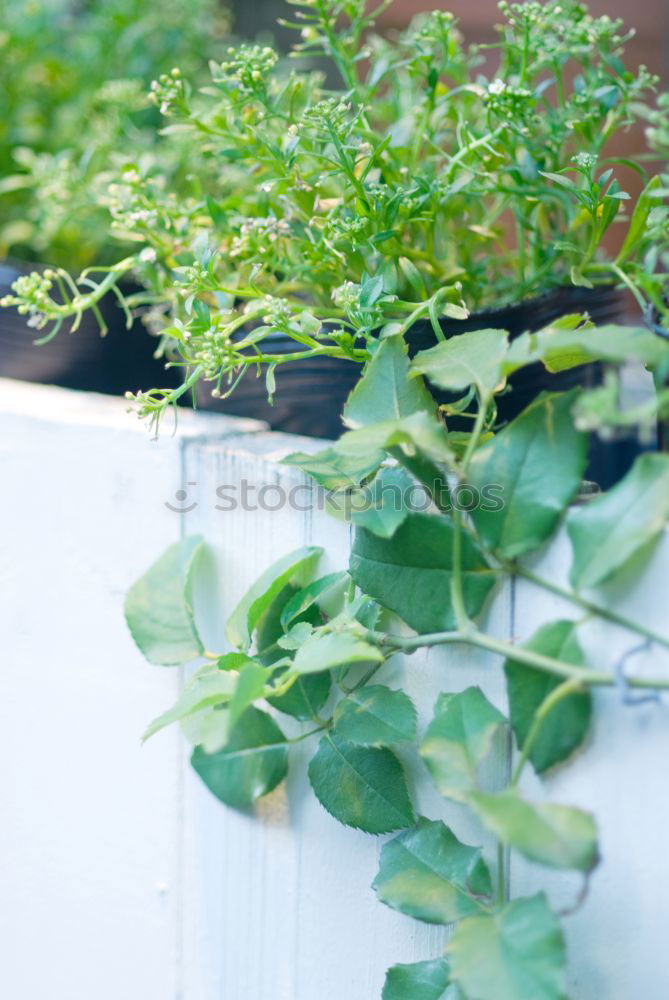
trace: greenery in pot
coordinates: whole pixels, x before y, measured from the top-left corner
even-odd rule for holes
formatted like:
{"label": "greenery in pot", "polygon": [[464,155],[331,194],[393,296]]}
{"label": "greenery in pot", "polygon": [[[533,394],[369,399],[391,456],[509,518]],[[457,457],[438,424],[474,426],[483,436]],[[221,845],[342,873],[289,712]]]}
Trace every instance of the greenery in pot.
{"label": "greenery in pot", "polygon": [[[614,284],[631,289],[640,305],[664,313],[667,214],[665,182],[636,161],[621,163],[608,152],[611,140],[638,119],[652,117],[654,134],[667,130],[667,104],[653,100],[657,81],[644,68],[632,73],[622,61],[626,33],[618,20],[591,17],[580,2],[501,4],[504,22],[490,54],[495,68],[486,70],[480,49],[465,48],[454,17],[441,11],[418,18],[406,33],[388,41],[371,33],[375,16],[361,0],[296,0],[296,26],[302,34],[293,56],[327,55],[343,82],[333,90],[318,72],[294,71],[271,48],[251,45],[230,49],[223,63],[212,64],[212,81],[196,104],[185,76],[177,70],[154,84],[153,94],[168,122],[165,132],[192,150],[190,193],[178,195],[140,163],[126,165],[107,195],[116,234],[139,250],[81,289],[66,288],[64,302],[54,302],[50,276],[20,281],[7,301],[30,313],[37,328],[54,330],[96,301],[122,274],[139,273],[151,292],[128,305],[147,307],[149,327],[162,335],[174,362],[184,369],[184,387],[173,392],[151,387],[136,396],[140,414],[156,421],[179,395],[204,380],[214,395],[227,395],[247,372],[265,374],[270,396],[278,364],[321,355],[367,362],[381,337],[409,332],[418,319],[431,319],[436,340],[442,339],[441,317],[466,317],[470,311],[515,302],[557,286]],[[645,179],[644,192],[632,207],[616,176],[622,169],[633,169]],[[272,351],[272,334],[291,337],[296,350],[281,355]],[[620,251],[610,254],[602,242],[613,225],[620,229]]]}
{"label": "greenery in pot", "polygon": [[159,115],[146,96],[152,78],[170,71],[176,60],[193,79],[202,80],[209,56],[217,53],[228,26],[224,10],[215,0],[196,0],[187,4],[172,0],[157,6],[144,0],[95,0],[82,6],[69,0],[4,0],[0,16],[0,255],[64,266],[75,272],[88,265],[111,263],[118,258],[119,246],[109,237],[109,215],[99,196],[111,174],[129,159],[141,160],[147,173],[158,166],[162,177],[177,192],[181,190],[188,167],[186,151],[176,141],[162,142],[158,134]]}

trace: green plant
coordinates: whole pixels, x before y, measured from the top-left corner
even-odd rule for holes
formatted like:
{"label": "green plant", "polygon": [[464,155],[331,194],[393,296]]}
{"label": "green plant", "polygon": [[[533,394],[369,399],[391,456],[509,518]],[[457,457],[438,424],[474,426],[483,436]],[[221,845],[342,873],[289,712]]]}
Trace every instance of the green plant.
{"label": "green plant", "polygon": [[[631,289],[639,303],[665,315],[663,262],[667,247],[666,179],[649,175],[641,162],[620,161],[608,152],[611,139],[638,119],[652,117],[655,135],[667,129],[667,104],[652,99],[658,81],[643,67],[635,74],[621,61],[627,35],[619,21],[593,17],[576,1],[500,5],[504,18],[493,52],[494,70],[484,70],[482,49],[465,48],[453,16],[440,11],[417,19],[407,32],[390,41],[372,34],[375,14],[362,0],[293,0],[301,39],[294,57],[328,56],[343,83],[334,90],[319,73],[290,70],[271,48],[245,44],[212,66],[212,81],[197,104],[184,74],[178,71],[155,84],[153,92],[168,123],[165,132],[192,148],[190,193],[179,196],[136,163],[123,170],[109,200],[116,234],[143,247],[97,281],[55,303],[46,285],[20,284],[7,302],[21,305],[41,330],[77,316],[122,274],[135,270],[151,291],[130,305],[150,304],[150,323],[184,373],[184,387],[173,392],[150,388],[136,396],[140,414],[158,422],[166,408],[200,380],[210,383],[213,395],[227,395],[246,373],[265,373],[271,397],[277,365],[320,354],[366,362],[381,335],[408,331],[420,318],[429,318],[440,341],[440,317],[466,317],[469,310],[516,301],[555,286],[611,283]],[[631,213],[616,175],[623,169],[640,173],[646,186]],[[295,352],[282,356],[271,349],[274,332],[294,339]],[[614,225],[620,230],[619,251],[611,253],[602,242]]]}
{"label": "green plant", "polygon": [[[601,582],[630,580],[669,519],[669,455],[646,454],[614,490],[570,509],[585,469],[588,428],[596,412],[600,428],[617,426],[622,414],[594,389],[543,395],[497,435],[490,434],[497,398],[512,371],[539,361],[553,372],[597,359],[615,370],[633,357],[663,378],[669,369],[669,344],[646,330],[621,327],[592,328],[579,317],[567,317],[554,326],[510,343],[504,330],[485,330],[453,337],[410,360],[401,334],[385,337],[346,404],[343,418],[350,429],[324,453],[285,459],[306,471],[348,505],[356,530],[348,571],[318,577],[319,548],[298,549],[268,569],[239,603],[226,624],[230,651],[208,652],[199,637],[191,595],[201,537],[173,546],[128,593],[125,615],[136,643],[151,663],[205,662],[187,682],[177,703],[148,727],[146,737],[177,721],[193,744],[192,766],[213,793],[230,807],[246,808],[285,779],[293,743],[318,739],[308,770],[314,794],[336,820],[371,834],[400,833],[384,845],[374,889],[382,902],[418,920],[456,926],[442,957],[388,970],[383,1000],[435,1000],[447,996],[480,1000],[560,1000],[565,997],[566,951],[559,920],[544,895],[507,899],[507,853],[512,849],[542,866],[581,872],[586,887],[598,860],[597,824],[592,814],[567,805],[530,801],[519,788],[520,778],[529,765],[540,775],[570,758],[590,735],[594,688],[613,688],[615,696],[669,689],[669,675],[624,677],[624,663],[589,665],[578,638],[586,617],[625,629],[633,645],[669,648],[669,636],[655,632],[587,596]],[[383,669],[393,656],[436,646],[464,646],[490,651],[501,658],[506,678],[508,714],[493,706],[478,687],[451,693],[447,669],[431,723],[419,738],[414,707],[406,692],[383,683]],[[514,575],[564,598],[574,608],[575,618],[546,622],[521,646],[488,634],[480,622],[492,591]],[[396,747],[420,754],[440,794],[468,809],[499,845],[494,868],[479,846],[464,845],[444,823],[417,816]],[[573,553],[568,589],[536,575],[524,560],[554,537],[565,516]],[[451,434],[438,416],[422,378],[477,402],[470,435]],[[515,764],[505,787],[489,789],[479,775],[498,732],[510,729],[516,742]],[[434,504],[429,513],[417,513],[406,500],[420,484]],[[275,718],[280,715],[305,724],[290,738]],[[667,408],[669,391],[663,389],[654,405]],[[485,490],[495,483],[498,503]],[[393,627],[393,614],[409,628]]]}
{"label": "green plant", "polygon": [[64,266],[73,271],[93,263],[104,264],[118,259],[118,249],[109,238],[109,214],[101,199],[109,177],[126,163],[141,160],[148,175],[157,168],[174,191],[181,190],[186,170],[186,150],[175,141],[163,142],[158,135],[159,114],[146,97],[151,79],[170,71],[176,59],[193,78],[201,80],[209,54],[215,55],[227,25],[220,5],[210,0],[196,0],[188,5],[172,0],[157,6],[143,0],[99,0],[83,5],[67,0],[5,0],[0,13],[0,254]]}

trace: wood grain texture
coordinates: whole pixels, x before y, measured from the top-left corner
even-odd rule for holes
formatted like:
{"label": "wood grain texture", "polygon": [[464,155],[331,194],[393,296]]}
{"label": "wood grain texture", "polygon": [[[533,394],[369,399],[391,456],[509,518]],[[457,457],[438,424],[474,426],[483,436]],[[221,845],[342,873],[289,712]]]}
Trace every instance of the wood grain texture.
{"label": "wood grain texture", "polygon": [[[665,890],[669,877],[665,835],[669,821],[669,773],[666,764],[669,747],[669,699],[633,707],[624,704],[619,690],[599,690],[596,694],[592,738],[576,757],[550,772],[541,783],[529,773],[523,784],[528,795],[591,810],[597,818],[603,863],[595,870],[586,904],[565,922],[570,960],[570,998],[584,1000],[599,996],[612,1000],[625,1000],[637,996],[649,1000],[664,1000],[669,990],[669,955],[661,940],[669,917],[669,898]],[[601,603],[661,632],[667,632],[666,568],[669,563],[669,534],[646,561],[638,583],[639,564],[614,586],[606,586],[593,596]],[[561,618],[581,619],[579,610],[523,581],[517,584],[515,629],[519,642],[527,638],[540,623]],[[624,654],[640,646],[638,638],[623,629],[586,621],[578,634],[591,667],[608,671]],[[581,888],[580,877],[547,872],[515,858],[511,870],[511,894],[530,893],[548,885],[551,899],[558,908],[571,908]],[[534,571],[562,585],[566,584],[571,546],[563,534],[535,562]],[[661,676],[669,669],[669,653],[652,648],[631,656],[626,667],[627,673]]]}
{"label": "wood grain texture", "polygon": [[177,730],[142,748],[139,738],[156,709],[175,700],[179,685],[178,671],[148,666],[135,648],[123,621],[123,600],[128,587],[178,534],[178,516],[164,507],[180,486],[182,440],[215,428],[219,436],[233,425],[185,414],[179,439],[167,435],[153,443],[123,400],[0,380],[0,616],[4,641],[0,709],[0,937],[2,941],[0,995],[15,1000],[170,1000],[180,995],[180,913],[178,900],[181,742]]}
{"label": "wood grain texture", "polygon": [[[293,756],[288,784],[261,802],[253,815],[235,813],[214,800],[194,775],[187,773],[185,788],[185,900],[184,997],[188,1000],[341,1000],[370,1000],[380,995],[386,968],[398,960],[408,962],[440,955],[445,931],[417,923],[381,905],[370,888],[384,841],[341,826],[320,807],[309,787],[305,768],[317,745],[315,739],[304,742]],[[248,585],[275,559],[304,544],[325,545],[324,572],[347,566],[350,530],[318,509],[299,511],[288,506],[272,513],[251,510],[215,511],[216,490],[223,485],[240,487],[243,480],[257,488],[312,489],[297,470],[277,463],[281,456],[295,450],[317,450],[320,442],[277,434],[262,434],[213,445],[191,444],[186,448],[186,473],[207,501],[186,517],[187,532],[202,532],[210,544],[210,576],[201,581],[198,605],[203,609],[202,626],[209,648],[222,649],[222,623]],[[418,706],[421,731],[426,725],[439,692],[480,684],[498,704],[503,700],[501,673],[490,657],[457,648],[395,659],[383,676],[391,686],[403,684]],[[461,806],[447,806],[434,790],[415,752],[402,752],[402,757],[417,791],[417,811],[449,822],[463,840],[480,841],[480,833]],[[490,630],[502,638],[511,635],[510,595],[508,590],[491,605]],[[507,745],[499,742],[486,779],[493,788],[508,769]],[[282,715],[279,722],[290,733],[298,730]]]}

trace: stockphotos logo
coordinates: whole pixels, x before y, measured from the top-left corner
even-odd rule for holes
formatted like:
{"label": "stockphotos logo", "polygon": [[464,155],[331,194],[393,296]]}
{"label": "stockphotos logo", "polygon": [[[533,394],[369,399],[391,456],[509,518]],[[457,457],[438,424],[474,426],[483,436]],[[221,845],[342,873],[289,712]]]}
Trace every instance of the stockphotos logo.
{"label": "stockphotos logo", "polygon": [[494,513],[505,509],[503,485],[491,483],[479,487],[466,483],[441,488],[435,501],[425,487],[416,483],[405,486],[381,480],[369,486],[327,490],[312,484],[300,483],[287,488],[277,483],[260,484],[243,479],[236,483],[219,485],[208,497],[203,497],[196,481],[189,481],[184,489],[177,489],[172,501],[165,501],[165,506],[174,513],[187,514],[202,506],[208,506],[222,513],[238,510],[272,513],[286,509],[302,512],[327,510],[349,520],[353,515],[373,510],[392,512],[427,512],[436,510],[469,512],[479,510]]}

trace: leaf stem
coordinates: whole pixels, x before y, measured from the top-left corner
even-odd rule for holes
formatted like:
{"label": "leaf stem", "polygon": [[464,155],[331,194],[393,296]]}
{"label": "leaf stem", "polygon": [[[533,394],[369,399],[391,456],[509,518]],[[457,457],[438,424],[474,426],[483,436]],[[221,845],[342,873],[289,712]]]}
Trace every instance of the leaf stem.
{"label": "leaf stem", "polygon": [[663,636],[655,631],[612,610],[597,604],[584,597],[549,580],[544,579],[521,564],[513,564],[500,560],[503,568],[576,605],[589,613],[600,617],[610,622],[644,637],[664,647],[669,649],[669,637]]}
{"label": "leaf stem", "polygon": [[[396,651],[413,652],[420,648],[459,643],[467,644],[488,650],[501,656],[584,685],[599,686],[615,686],[618,682],[614,675],[603,671],[586,670],[582,668],[505,641],[496,639],[477,629],[470,626],[464,629],[409,636],[381,633],[370,630],[367,634],[369,639]],[[630,677],[627,682],[632,687],[646,689],[669,689],[669,678],[652,678]]]}
{"label": "leaf stem", "polygon": [[579,690],[583,690],[584,684],[577,679],[565,680],[565,681],[549,693],[536,711],[529,731],[523,745],[520,756],[514,769],[511,779],[510,786],[515,789],[520,779],[521,775],[546,719],[553,709],[565,698]]}

